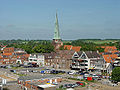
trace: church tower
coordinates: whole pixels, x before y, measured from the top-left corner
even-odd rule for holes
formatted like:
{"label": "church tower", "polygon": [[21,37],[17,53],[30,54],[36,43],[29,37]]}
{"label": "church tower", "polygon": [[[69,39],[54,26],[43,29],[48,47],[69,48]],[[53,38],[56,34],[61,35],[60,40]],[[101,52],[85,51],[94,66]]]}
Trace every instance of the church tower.
{"label": "church tower", "polygon": [[57,14],[57,11],[56,14],[56,20],[55,24],[54,37],[52,43],[54,46],[56,51],[57,50],[63,45],[63,43],[60,37],[59,26]]}

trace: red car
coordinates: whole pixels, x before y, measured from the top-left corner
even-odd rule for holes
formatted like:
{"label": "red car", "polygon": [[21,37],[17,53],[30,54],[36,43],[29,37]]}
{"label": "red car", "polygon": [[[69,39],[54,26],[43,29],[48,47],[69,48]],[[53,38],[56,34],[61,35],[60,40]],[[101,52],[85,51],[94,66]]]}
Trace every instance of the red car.
{"label": "red car", "polygon": [[75,83],[82,86],[83,84],[83,82],[77,82]]}

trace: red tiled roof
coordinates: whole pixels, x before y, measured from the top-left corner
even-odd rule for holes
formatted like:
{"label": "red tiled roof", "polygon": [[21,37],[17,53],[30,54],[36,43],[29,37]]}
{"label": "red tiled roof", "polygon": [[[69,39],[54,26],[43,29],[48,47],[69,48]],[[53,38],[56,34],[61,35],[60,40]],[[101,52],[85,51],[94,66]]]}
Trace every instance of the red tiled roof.
{"label": "red tiled roof", "polygon": [[79,46],[73,46],[72,49],[73,50],[77,52],[80,51],[81,47]]}
{"label": "red tiled roof", "polygon": [[118,56],[115,54],[112,54],[108,55],[103,55],[103,57],[107,63],[109,63],[114,62],[114,58],[115,60]]}
{"label": "red tiled roof", "polygon": [[72,46],[73,45],[64,45],[64,49],[71,50]]}
{"label": "red tiled roof", "polygon": [[117,49],[116,46],[101,46],[101,48],[104,48],[104,52],[107,52],[114,53],[119,51]]}
{"label": "red tiled roof", "polygon": [[117,48],[114,46],[106,46],[104,51],[106,52],[110,52],[113,53],[118,52]]}
{"label": "red tiled roof", "polygon": [[80,51],[81,47],[79,46],[66,45],[64,45],[64,49],[71,50],[73,50],[77,52]]}
{"label": "red tiled roof", "polygon": [[4,53],[1,55],[4,55],[9,56],[13,54],[11,53]]}
{"label": "red tiled roof", "polygon": [[31,55],[29,54],[25,54],[22,56],[25,56],[27,58]]}
{"label": "red tiled roof", "polygon": [[4,48],[3,52],[4,50],[4,53],[10,53],[14,52],[14,48],[12,47],[6,47],[8,48]]}

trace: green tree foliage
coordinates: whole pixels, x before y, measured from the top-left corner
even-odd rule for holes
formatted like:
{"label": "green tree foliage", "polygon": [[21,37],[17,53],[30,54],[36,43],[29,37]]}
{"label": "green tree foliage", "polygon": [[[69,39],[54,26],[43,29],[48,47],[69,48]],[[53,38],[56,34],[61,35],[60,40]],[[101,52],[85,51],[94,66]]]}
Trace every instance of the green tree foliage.
{"label": "green tree foliage", "polygon": [[40,45],[35,46],[32,50],[33,53],[49,53],[55,50],[54,49],[54,48],[51,44],[45,45],[40,44]]}
{"label": "green tree foliage", "polygon": [[31,53],[49,53],[53,51],[54,51],[54,47],[50,42],[44,41],[40,42],[36,42],[33,40],[29,41],[27,43],[15,44],[9,44],[8,47],[22,48],[23,49],[28,53],[30,54]]}
{"label": "green tree foliage", "polygon": [[95,48],[100,52],[104,52],[104,48],[99,47]]}
{"label": "green tree foliage", "polygon": [[81,46],[81,48],[82,46],[81,51],[96,51],[97,50],[96,46],[97,45],[91,42],[85,42],[82,40],[76,40],[71,43],[73,46]]}
{"label": "green tree foliage", "polygon": [[115,67],[112,72],[112,78],[111,79],[115,81],[120,81],[120,67]]}
{"label": "green tree foliage", "polygon": [[64,45],[59,48],[60,50],[64,50]]}

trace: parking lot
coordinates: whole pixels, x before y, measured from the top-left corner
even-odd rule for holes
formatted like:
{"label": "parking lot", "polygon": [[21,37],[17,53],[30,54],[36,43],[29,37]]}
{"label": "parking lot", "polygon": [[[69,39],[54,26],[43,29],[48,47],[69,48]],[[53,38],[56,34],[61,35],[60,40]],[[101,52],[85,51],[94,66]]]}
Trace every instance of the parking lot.
{"label": "parking lot", "polygon": [[[120,86],[120,85],[116,86],[115,86],[104,84],[106,81],[103,80],[107,80],[109,79],[105,79],[101,78],[104,76],[93,74],[88,73],[90,72],[75,72],[72,70],[73,71],[67,70],[59,70],[42,67],[26,67],[28,68],[24,67],[12,67],[6,68],[2,67],[1,69],[0,67],[0,77],[8,79],[11,81],[18,80],[16,79],[22,76],[32,76],[30,77],[37,75],[59,75],[63,78],[62,82],[58,83],[54,83],[57,87],[58,88],[62,86],[64,87],[62,88],[74,88],[76,90],[87,90],[89,89],[94,90],[98,89],[99,90],[107,90],[105,89],[114,90],[112,89],[116,90],[119,90]],[[95,83],[91,82],[85,82],[85,79],[87,79],[88,75],[90,77],[96,81]],[[83,85],[80,85],[80,86],[75,83],[78,82],[84,82],[86,83],[85,87],[80,87]],[[72,80],[68,78],[72,78],[77,80]],[[80,81],[82,78],[84,81]],[[13,79],[15,80],[12,80]]]}

